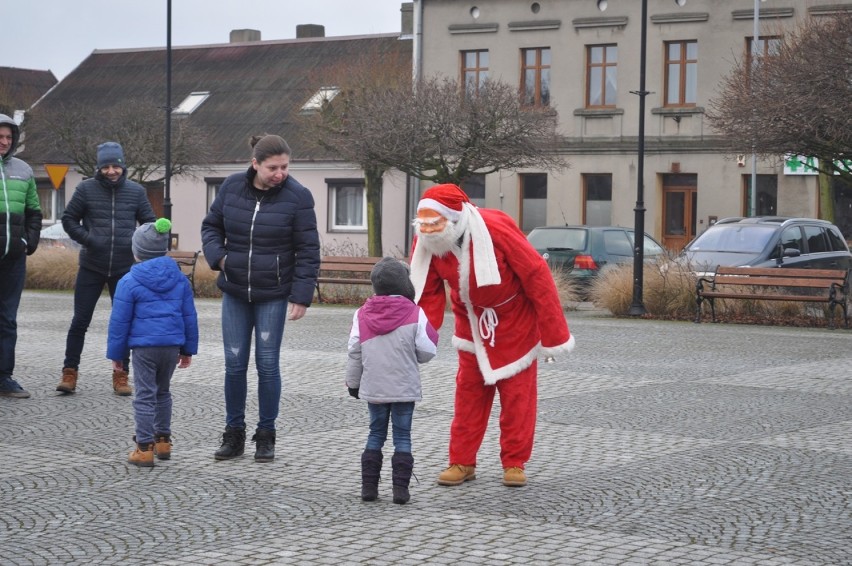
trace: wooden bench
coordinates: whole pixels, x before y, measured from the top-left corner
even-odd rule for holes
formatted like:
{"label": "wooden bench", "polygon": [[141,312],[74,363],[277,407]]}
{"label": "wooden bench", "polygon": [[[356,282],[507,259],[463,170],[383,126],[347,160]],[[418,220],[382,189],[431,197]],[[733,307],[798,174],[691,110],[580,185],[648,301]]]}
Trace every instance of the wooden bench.
{"label": "wooden bench", "polygon": [[713,276],[699,278],[696,284],[697,312],[695,322],[700,324],[702,303],[706,300],[710,304],[713,322],[717,322],[715,310],[715,299],[749,299],[775,301],[827,303],[830,311],[828,324],[829,328],[835,328],[835,307],[841,306],[844,322],[844,328],[849,328],[847,300],[849,295],[849,270],[838,269],[763,268],[729,267],[718,266]]}
{"label": "wooden bench", "polygon": [[181,270],[187,277],[191,285],[193,292],[193,296],[195,296],[195,289],[194,278],[197,260],[200,252],[181,251],[169,250],[166,255],[172,258],[177,264]]}
{"label": "wooden bench", "polygon": [[371,285],[370,274],[376,263],[382,259],[381,257],[358,257],[336,256],[322,256],[316,287],[318,302],[323,302],[319,284],[338,284]]}

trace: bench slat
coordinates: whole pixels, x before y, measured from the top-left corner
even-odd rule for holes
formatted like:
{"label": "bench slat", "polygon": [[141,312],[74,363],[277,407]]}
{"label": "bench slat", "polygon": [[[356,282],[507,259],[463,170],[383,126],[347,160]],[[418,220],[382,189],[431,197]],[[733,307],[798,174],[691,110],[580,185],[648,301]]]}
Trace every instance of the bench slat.
{"label": "bench slat", "polygon": [[718,275],[714,280],[716,286],[724,285],[747,286],[797,287],[822,288],[830,287],[831,283],[835,283],[842,286],[845,280],[841,279],[798,279],[787,277],[754,277],[734,276]]}

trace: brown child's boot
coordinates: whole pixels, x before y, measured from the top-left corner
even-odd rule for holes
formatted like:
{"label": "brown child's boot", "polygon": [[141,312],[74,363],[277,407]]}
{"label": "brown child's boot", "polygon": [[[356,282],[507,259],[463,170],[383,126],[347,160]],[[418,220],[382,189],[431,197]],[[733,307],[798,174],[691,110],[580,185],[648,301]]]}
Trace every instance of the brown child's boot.
{"label": "brown child's boot", "polygon": [[128,382],[128,371],[113,370],[113,386],[115,394],[121,396],[129,396],[132,394],[132,390]]}
{"label": "brown child's boot", "polygon": [[172,445],[169,434],[155,433],[154,450],[155,456],[160,460],[169,460],[171,455],[171,447]]}
{"label": "brown child's boot", "polygon": [[128,458],[128,463],[141,467],[154,467],[154,442],[151,443],[136,443],[136,447],[134,451],[130,452]]}
{"label": "brown child's boot", "polygon": [[74,393],[76,388],[78,373],[77,369],[67,368],[63,368],[61,380],[55,391],[66,393]]}

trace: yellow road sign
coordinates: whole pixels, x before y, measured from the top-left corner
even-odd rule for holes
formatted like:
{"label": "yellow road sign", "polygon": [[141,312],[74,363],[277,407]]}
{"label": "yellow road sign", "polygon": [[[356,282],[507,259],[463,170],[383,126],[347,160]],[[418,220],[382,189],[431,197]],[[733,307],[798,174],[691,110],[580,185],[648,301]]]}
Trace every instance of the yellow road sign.
{"label": "yellow road sign", "polygon": [[45,169],[55,190],[59,189],[70,167],[66,165],[59,165],[45,164]]}

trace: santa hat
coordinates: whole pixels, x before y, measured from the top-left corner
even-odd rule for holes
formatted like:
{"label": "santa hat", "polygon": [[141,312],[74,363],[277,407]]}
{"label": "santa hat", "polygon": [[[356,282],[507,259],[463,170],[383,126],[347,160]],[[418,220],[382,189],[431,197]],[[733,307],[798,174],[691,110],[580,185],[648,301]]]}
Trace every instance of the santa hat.
{"label": "santa hat", "polygon": [[[470,202],[468,196],[455,184],[442,184],[429,188],[424,194],[418,205],[417,210],[428,209],[435,211],[464,229],[469,235],[469,239],[465,238],[464,243],[471,242],[473,250],[473,266],[478,287],[500,284],[501,279],[492,240],[484,221],[477,208]],[[411,259],[411,277],[415,290],[415,302],[420,300],[432,255],[421,246],[416,245]]]}
{"label": "santa hat", "polygon": [[454,222],[458,222],[465,204],[470,202],[468,197],[457,185],[451,184],[440,184],[432,187],[425,191],[418,205],[417,210],[426,209],[433,210],[449,220]]}

